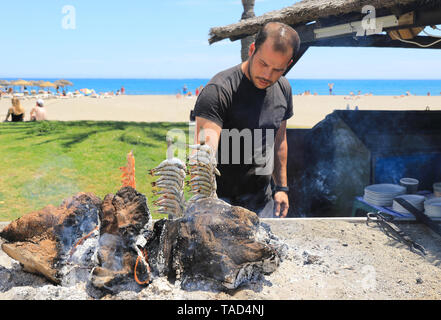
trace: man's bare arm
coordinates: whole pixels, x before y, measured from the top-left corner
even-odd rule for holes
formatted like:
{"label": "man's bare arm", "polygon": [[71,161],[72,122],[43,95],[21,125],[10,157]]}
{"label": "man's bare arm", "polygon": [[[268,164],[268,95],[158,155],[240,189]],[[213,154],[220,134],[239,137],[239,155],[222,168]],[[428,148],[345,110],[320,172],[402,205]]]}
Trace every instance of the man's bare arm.
{"label": "man's bare arm", "polygon": [[[202,135],[205,137],[205,142],[212,147],[213,151],[216,151],[218,146],[219,141],[222,128],[214,122],[200,117],[196,117],[196,127],[194,140],[196,145],[200,143],[200,139]],[[201,134],[202,128],[203,130],[203,134]]]}
{"label": "man's bare arm", "polygon": [[[288,148],[286,134],[286,121],[283,121],[281,125],[276,134],[275,141],[275,150],[274,148],[275,155],[273,177],[274,181],[277,186],[287,186],[287,160]],[[288,196],[285,192],[281,191],[274,194],[275,210],[275,216],[286,217],[289,207],[289,201]]]}
{"label": "man's bare arm", "polygon": [[275,141],[275,150],[274,148],[275,156],[273,178],[276,185],[281,186],[287,186],[287,156],[288,148],[286,136],[286,121],[283,121],[281,125],[276,134]]}

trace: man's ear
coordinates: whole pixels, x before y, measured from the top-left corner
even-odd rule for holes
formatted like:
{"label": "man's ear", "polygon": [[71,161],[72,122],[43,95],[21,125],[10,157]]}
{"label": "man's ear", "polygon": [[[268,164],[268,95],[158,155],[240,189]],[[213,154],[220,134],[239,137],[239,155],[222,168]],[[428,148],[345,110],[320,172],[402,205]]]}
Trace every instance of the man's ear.
{"label": "man's ear", "polygon": [[249,52],[248,54],[250,58],[253,54],[255,50],[255,44],[253,41],[249,47]]}

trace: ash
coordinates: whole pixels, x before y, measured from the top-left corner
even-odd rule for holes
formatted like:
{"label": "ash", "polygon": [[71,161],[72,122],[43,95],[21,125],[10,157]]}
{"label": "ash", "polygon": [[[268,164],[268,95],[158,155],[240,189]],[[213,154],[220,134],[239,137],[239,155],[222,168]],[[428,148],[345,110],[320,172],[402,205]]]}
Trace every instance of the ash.
{"label": "ash", "polygon": [[[146,198],[130,188],[124,188],[115,196],[106,197],[101,207],[96,229],[84,236],[94,225],[88,226],[85,232],[77,232],[75,242],[63,236],[70,233],[72,221],[84,221],[78,218],[66,220],[61,224],[54,227],[63,237],[56,238],[56,247],[61,249],[54,265],[56,273],[57,284],[47,278],[28,272],[36,272],[21,264],[29,261],[19,263],[0,250],[0,299],[38,300],[43,299],[55,299],[59,300],[72,299],[154,299],[164,297],[168,299],[185,299],[189,296],[198,298],[207,295],[230,294],[242,290],[260,291],[266,285],[270,285],[264,276],[275,272],[287,254],[288,246],[271,232],[269,225],[260,222],[256,214],[243,208],[231,206],[221,200],[208,198],[199,200],[191,205],[183,217],[176,219],[163,219],[153,223],[146,204]],[[151,269],[147,274],[151,280],[149,284],[136,283],[133,272],[137,253],[132,246],[138,243],[139,237],[145,238],[148,258]],[[111,217],[120,217],[122,212],[132,218],[130,232],[125,223],[128,219],[119,222]],[[145,271],[138,267],[138,278],[147,279]],[[31,215],[26,221],[35,221]],[[86,211],[81,211],[82,215],[88,216]],[[80,195],[82,200],[90,198]],[[10,229],[11,234],[18,231]],[[20,250],[20,246],[15,246],[16,250]],[[0,238],[0,246],[4,240]]]}

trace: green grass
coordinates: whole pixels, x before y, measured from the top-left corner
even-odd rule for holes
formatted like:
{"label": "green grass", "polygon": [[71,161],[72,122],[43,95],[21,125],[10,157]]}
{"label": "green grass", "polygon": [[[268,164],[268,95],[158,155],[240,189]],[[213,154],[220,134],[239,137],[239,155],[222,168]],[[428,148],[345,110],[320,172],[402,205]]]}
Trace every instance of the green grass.
{"label": "green grass", "polygon": [[188,123],[151,123],[91,121],[64,122],[50,121],[37,123],[26,122],[22,123],[0,123],[0,221],[10,221],[32,211],[38,210],[50,204],[57,206],[65,199],[79,192],[92,192],[102,199],[107,194],[117,192],[121,186],[121,172],[119,168],[126,165],[127,152],[133,151],[136,163],[136,178],[137,190],[147,196],[149,207],[154,219],[165,217],[154,212],[152,189],[151,184],[154,178],[147,174],[147,170],[153,168],[166,158],[166,134],[171,129],[183,130],[188,138]]}

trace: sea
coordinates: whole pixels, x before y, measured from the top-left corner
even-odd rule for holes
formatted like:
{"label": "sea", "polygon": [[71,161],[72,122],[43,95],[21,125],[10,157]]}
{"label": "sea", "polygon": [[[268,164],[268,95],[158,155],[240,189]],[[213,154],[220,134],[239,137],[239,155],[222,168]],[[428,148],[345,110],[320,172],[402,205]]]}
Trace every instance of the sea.
{"label": "sea", "polygon": [[[354,80],[348,79],[288,79],[292,87],[293,94],[301,94],[307,91],[311,94],[325,95],[329,95],[329,89],[328,84],[334,83],[332,93],[335,95],[348,95],[352,92],[354,94],[392,95],[395,96],[403,95],[407,92],[413,95],[441,95],[441,80],[386,80],[358,79]],[[67,87],[67,91],[72,91],[85,88],[94,89],[96,93],[113,91],[115,93],[123,87],[125,88],[125,94],[134,95],[175,95],[179,93],[183,93],[185,87],[194,94],[197,88],[204,86],[208,83],[209,79],[83,79],[76,79],[66,78],[73,83],[73,86]],[[52,82],[59,79],[28,79],[24,78],[24,80],[43,80]],[[15,79],[1,78],[8,80],[17,80]]]}

